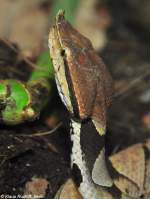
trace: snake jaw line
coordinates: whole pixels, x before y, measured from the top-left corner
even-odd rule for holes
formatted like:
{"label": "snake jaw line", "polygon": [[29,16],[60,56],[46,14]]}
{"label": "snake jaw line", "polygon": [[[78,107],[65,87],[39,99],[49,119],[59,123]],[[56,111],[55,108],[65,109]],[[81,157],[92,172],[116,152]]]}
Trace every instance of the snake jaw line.
{"label": "snake jaw line", "polygon": [[68,84],[66,78],[65,71],[65,67],[64,56],[62,56],[62,48],[60,42],[58,38],[58,33],[55,25],[50,32],[49,35],[49,46],[53,63],[54,67],[55,75],[55,77],[57,88],[59,92],[59,94],[63,102],[67,108],[72,114],[73,112],[73,108],[72,110],[70,91],[69,93]]}

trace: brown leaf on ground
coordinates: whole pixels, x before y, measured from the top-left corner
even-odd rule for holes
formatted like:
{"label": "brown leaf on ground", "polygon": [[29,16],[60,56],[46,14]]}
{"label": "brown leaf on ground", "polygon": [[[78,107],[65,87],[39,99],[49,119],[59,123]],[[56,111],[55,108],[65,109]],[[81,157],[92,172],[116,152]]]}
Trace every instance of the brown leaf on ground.
{"label": "brown leaf on ground", "polygon": [[[117,172],[123,176],[119,177],[120,178],[114,181],[117,187],[123,192],[128,192],[125,190],[128,190],[130,194],[128,195],[134,196],[140,194],[143,190],[144,181],[145,173],[145,156],[143,148],[144,147],[140,144],[136,144],[110,157],[110,160],[113,166],[117,171]],[[139,188],[139,192],[138,190]]]}
{"label": "brown leaf on ground", "polygon": [[32,181],[27,182],[25,186],[25,188],[24,195],[26,196],[30,196],[28,195],[32,196],[32,198],[38,197],[43,198],[45,197],[46,191],[46,190],[48,187],[49,182],[46,179],[42,178],[33,177],[32,180]]}
{"label": "brown leaf on ground", "polygon": [[55,199],[83,199],[78,190],[72,179],[68,179],[66,182],[60,189],[57,193],[55,197]]}

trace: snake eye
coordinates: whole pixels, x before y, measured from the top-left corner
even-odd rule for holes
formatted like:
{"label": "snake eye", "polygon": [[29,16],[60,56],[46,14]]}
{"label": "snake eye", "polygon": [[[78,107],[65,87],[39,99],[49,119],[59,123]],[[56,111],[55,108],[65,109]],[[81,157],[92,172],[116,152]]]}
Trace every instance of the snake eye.
{"label": "snake eye", "polygon": [[64,57],[65,55],[65,50],[63,48],[61,51],[61,56]]}

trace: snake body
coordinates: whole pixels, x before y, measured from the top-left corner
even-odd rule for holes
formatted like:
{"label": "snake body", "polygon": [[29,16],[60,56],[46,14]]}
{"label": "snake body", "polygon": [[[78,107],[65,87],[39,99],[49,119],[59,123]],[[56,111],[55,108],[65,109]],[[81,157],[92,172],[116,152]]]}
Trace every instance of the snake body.
{"label": "snake body", "polygon": [[75,164],[76,164],[80,170],[81,171],[82,181],[79,188],[80,193],[85,197],[83,198],[90,199],[101,199],[100,192],[100,191],[96,184],[94,184],[90,175],[90,173],[88,169],[85,161],[82,156],[83,156],[83,153],[80,144],[80,136],[81,124],[72,120],[71,123],[72,130],[73,132],[71,136],[71,140],[73,141],[72,154],[71,158],[72,168],[74,163]]}
{"label": "snake body", "polygon": [[[73,144],[72,149],[71,162],[72,168],[77,167],[79,171],[81,179],[78,189],[83,197],[85,199],[126,199],[137,198],[146,193],[150,192],[150,182],[149,184],[150,175],[148,171],[150,167],[150,160],[146,161],[146,151],[150,151],[149,144],[139,145],[131,149],[132,153],[131,160],[128,160],[126,151],[109,158],[108,162],[112,165],[111,171],[118,175],[110,177],[105,158],[105,146],[106,116],[107,108],[111,101],[112,91],[112,81],[108,71],[103,62],[95,52],[89,40],[84,37],[77,31],[65,20],[63,11],[60,10],[56,18],[56,23],[50,31],[49,38],[50,55],[54,66],[55,78],[60,97],[70,114],[71,121],[70,126],[71,132],[71,139]],[[133,164],[139,165],[136,168],[139,173],[139,178],[135,177],[138,175],[132,170]],[[61,194],[57,197],[57,198],[61,199]],[[124,164],[129,161],[129,165]],[[115,195],[113,190],[117,190]],[[126,165],[129,170],[126,170]],[[141,171],[141,164],[143,170]],[[69,199],[66,197],[62,199]],[[78,199],[76,197],[71,199]]]}

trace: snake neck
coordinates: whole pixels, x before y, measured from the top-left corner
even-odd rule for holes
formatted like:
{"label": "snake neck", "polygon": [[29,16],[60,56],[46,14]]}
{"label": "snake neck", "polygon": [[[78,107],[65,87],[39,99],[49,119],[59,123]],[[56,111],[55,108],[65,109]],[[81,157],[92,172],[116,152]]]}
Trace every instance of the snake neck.
{"label": "snake neck", "polygon": [[73,120],[71,120],[71,139],[73,143],[72,149],[71,162],[71,166],[76,165],[80,171],[81,172],[82,180],[79,187],[79,190],[82,195],[84,199],[103,199],[103,197],[101,195],[101,191],[100,187],[99,187],[93,183],[89,170],[87,167],[84,157],[84,155],[81,149],[80,139],[81,123],[77,122]]}

